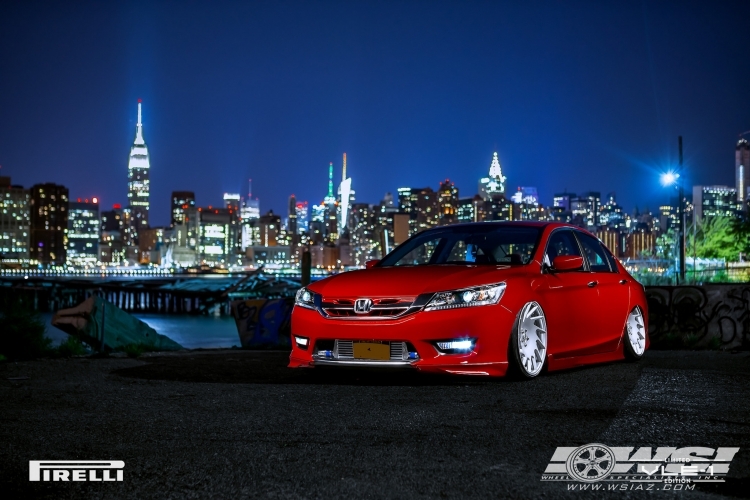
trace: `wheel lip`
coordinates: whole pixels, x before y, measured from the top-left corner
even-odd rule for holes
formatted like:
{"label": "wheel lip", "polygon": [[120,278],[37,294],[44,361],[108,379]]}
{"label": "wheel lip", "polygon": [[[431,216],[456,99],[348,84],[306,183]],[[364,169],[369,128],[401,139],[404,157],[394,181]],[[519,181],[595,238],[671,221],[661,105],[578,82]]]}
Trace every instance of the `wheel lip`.
{"label": "wheel lip", "polygon": [[[640,306],[636,305],[629,313],[625,325],[625,335],[632,351],[633,355],[639,358],[642,357],[646,349],[646,340],[645,321]],[[638,346],[638,342],[634,345],[631,337],[629,328],[631,320],[634,316],[634,312],[636,317],[640,317],[640,323],[643,327],[644,331],[644,336],[642,346]]]}
{"label": "wheel lip", "polygon": [[[523,373],[528,377],[535,377],[540,374],[546,362],[548,350],[548,334],[546,316],[543,309],[539,303],[535,301],[531,301],[524,304],[519,313],[516,331],[516,352],[519,362],[519,366]],[[544,352],[542,356],[542,362],[538,364],[536,369],[533,371],[528,371],[525,366],[521,355],[523,348],[521,344],[521,337],[520,332],[521,328],[524,323],[524,316],[528,310],[535,308],[539,310],[544,329],[544,338],[543,342],[544,346]]]}
{"label": "wheel lip", "polygon": [[[590,443],[585,445],[584,445],[577,448],[571,452],[566,461],[566,470],[569,476],[577,481],[586,482],[596,482],[601,481],[610,476],[613,471],[616,464],[616,460],[615,455],[612,449],[606,445],[598,443]],[[586,478],[579,476],[577,472],[573,472],[574,468],[572,463],[575,457],[589,447],[597,447],[605,450],[610,455],[610,465],[606,473],[599,477],[593,478]]]}

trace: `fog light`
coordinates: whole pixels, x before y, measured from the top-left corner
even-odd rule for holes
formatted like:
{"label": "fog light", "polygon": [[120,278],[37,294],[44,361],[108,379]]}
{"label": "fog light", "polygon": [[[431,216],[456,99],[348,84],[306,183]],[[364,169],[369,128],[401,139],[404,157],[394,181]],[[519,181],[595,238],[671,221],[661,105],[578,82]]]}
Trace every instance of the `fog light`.
{"label": "fog light", "polygon": [[321,357],[327,358],[331,358],[334,356],[333,355],[332,351],[328,350],[320,350],[322,351],[318,351],[318,356]]}
{"label": "fog light", "polygon": [[454,340],[442,341],[434,342],[440,352],[448,354],[465,352],[469,352],[473,350],[475,341],[474,339],[462,339],[458,340]]}
{"label": "fog light", "polygon": [[415,352],[409,352],[408,355],[408,359],[413,360],[415,360],[419,358],[418,354]]}
{"label": "fog light", "polygon": [[304,350],[306,350],[308,346],[308,338],[297,336],[295,336],[295,342],[297,346],[298,347]]}

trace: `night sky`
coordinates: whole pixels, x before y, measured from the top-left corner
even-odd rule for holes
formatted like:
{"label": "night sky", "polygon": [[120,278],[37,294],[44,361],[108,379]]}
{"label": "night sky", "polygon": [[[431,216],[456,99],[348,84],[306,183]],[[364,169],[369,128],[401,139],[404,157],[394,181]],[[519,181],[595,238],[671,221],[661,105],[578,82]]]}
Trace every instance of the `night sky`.
{"label": "night sky", "polygon": [[658,173],[677,161],[677,135],[684,137],[688,183],[734,185],[734,149],[739,133],[750,129],[750,2],[591,1],[567,2],[304,1],[296,2],[5,2],[0,7],[0,173],[25,186],[50,181],[68,185],[72,198],[99,196],[105,207],[126,202],[127,160],[135,129],[138,97],[144,100],[144,132],[151,156],[151,225],[167,225],[171,190],[194,190],[200,206],[220,204],[223,191],[246,193],[248,177],[263,209],[285,214],[289,194],[316,204],[326,195],[328,162],[334,162],[339,183],[342,152],[347,152],[348,168],[358,200],[377,204],[386,192],[405,186],[437,188],[440,181],[450,177],[465,197],[476,193],[477,179],[487,174],[493,151],[497,150],[510,187],[536,186],[545,205],[558,190],[615,192],[627,211],[668,201],[671,191],[658,185]]}

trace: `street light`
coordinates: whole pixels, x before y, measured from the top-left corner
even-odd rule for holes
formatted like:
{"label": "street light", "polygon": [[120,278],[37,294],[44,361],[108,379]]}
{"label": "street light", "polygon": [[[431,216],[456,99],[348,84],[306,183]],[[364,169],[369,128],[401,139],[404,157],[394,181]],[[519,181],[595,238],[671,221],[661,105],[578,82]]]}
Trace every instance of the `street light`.
{"label": "street light", "polygon": [[[680,174],[673,171],[667,171],[661,175],[661,185],[668,186],[676,185],[678,189],[678,213],[679,227],[678,231],[679,251],[679,281],[684,284],[685,278],[685,217],[683,205],[684,192],[683,191],[683,184],[680,180]],[[683,162],[682,139],[680,135],[678,139],[679,153],[679,170],[682,171]]]}
{"label": "street light", "polygon": [[661,175],[661,182],[663,186],[669,186],[674,185],[677,181],[681,175],[671,171],[667,171]]}

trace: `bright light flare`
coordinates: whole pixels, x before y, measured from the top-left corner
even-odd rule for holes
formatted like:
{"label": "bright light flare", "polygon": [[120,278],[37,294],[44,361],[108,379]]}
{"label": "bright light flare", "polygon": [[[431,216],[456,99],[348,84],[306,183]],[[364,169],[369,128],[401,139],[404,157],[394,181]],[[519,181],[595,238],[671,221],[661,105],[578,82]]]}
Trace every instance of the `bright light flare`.
{"label": "bright light flare", "polygon": [[661,184],[664,186],[669,186],[674,185],[677,181],[679,179],[680,175],[671,171],[661,174]]}

